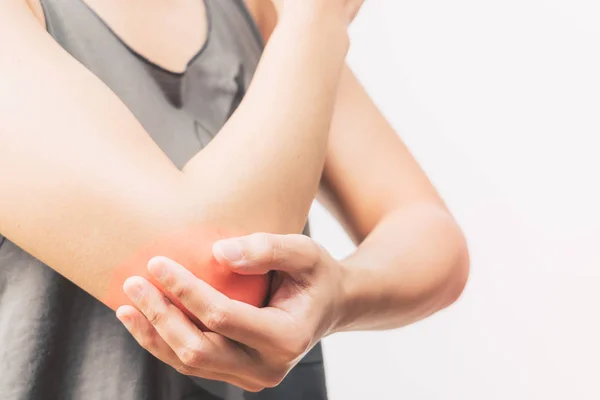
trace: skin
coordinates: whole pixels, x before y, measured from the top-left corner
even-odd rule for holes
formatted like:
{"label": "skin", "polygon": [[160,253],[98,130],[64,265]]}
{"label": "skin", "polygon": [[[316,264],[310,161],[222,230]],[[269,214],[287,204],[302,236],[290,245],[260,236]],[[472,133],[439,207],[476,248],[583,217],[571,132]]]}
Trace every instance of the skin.
{"label": "skin", "polygon": [[[279,1],[277,11],[265,0],[248,2],[269,44],[252,87],[239,111],[212,143],[193,160],[180,175],[145,137],[141,128],[106,89],[69,59],[50,40],[35,30],[17,0],[8,0],[2,4],[0,29],[14,29],[0,34],[21,33],[12,51],[21,64],[0,61],[0,73],[21,84],[10,104],[0,97],[0,150],[10,145],[19,152],[18,161],[0,153],[0,169],[23,170],[17,185],[8,177],[0,178],[14,193],[0,200],[0,232],[97,297],[106,293],[105,271],[122,271],[133,276],[122,286],[131,304],[119,307],[117,315],[140,344],[157,357],[185,374],[226,381],[253,391],[275,386],[318,340],[339,331],[396,328],[415,322],[453,303],[462,292],[468,273],[468,250],[461,231],[421,169],[343,61],[347,45],[345,27],[361,5],[355,1]],[[208,241],[213,262],[237,276],[265,278],[268,271],[275,271],[268,306],[257,308],[216,289],[193,267],[195,255],[168,254],[169,249],[153,249],[130,264],[143,247],[163,238],[164,232],[187,232],[190,227],[226,232],[223,236],[242,235],[229,241]],[[319,183],[319,195],[359,244],[356,252],[346,260],[336,261],[314,241],[298,234]],[[55,117],[43,126],[23,122],[29,107],[39,109],[32,100],[41,87],[53,91],[32,72],[23,77],[23,65],[73,77],[86,89],[65,91],[64,98],[51,99],[72,115],[84,115],[78,120]],[[95,148],[79,159],[67,158],[63,170],[51,160],[72,157],[59,146],[50,147],[52,156],[40,161],[37,152],[24,158],[26,140],[41,140],[38,132],[50,129],[65,142],[76,140],[80,148]],[[202,176],[199,172],[228,153],[227,175]],[[53,176],[72,177],[68,190],[55,190],[56,185],[44,184]],[[98,176],[107,154],[116,157],[113,176]],[[271,132],[270,149],[258,148],[249,138]],[[294,123],[279,119],[264,104],[284,108]],[[102,182],[106,198],[98,202],[97,191],[80,182]],[[289,178],[300,183],[295,193],[278,190]],[[90,203],[103,207],[102,219],[85,206]],[[85,174],[73,176],[69,165],[83,165]],[[89,237],[89,225],[99,229],[99,237]],[[41,205],[34,200],[40,197],[55,201]],[[278,164],[275,174],[262,166]],[[251,201],[235,201],[243,192]],[[35,199],[23,202],[25,191]],[[84,193],[77,199],[64,193]],[[79,218],[72,222],[73,205]]]}
{"label": "skin", "polygon": [[[194,315],[210,329],[209,333],[199,330],[151,284],[145,278],[133,277],[126,281],[124,290],[136,307],[122,307],[117,312],[118,317],[141,345],[157,357],[185,374],[230,382],[252,392],[278,385],[307,352],[323,337],[342,331],[394,329],[416,322],[452,304],[462,294],[469,272],[468,248],[462,232],[421,169],[349,69],[345,67],[341,76],[328,147],[328,152],[319,197],[338,218],[358,244],[356,252],[345,260],[337,261],[311,239],[298,235],[259,234],[218,242],[212,247],[216,261],[239,274],[259,276],[275,270],[275,277],[269,304],[263,308],[251,307],[227,298],[201,280],[191,278],[184,267],[164,257],[156,257],[148,265],[149,272]],[[276,14],[267,8],[257,20],[274,22]],[[262,29],[269,38],[269,28],[263,25]]]}
{"label": "skin", "polygon": [[[132,114],[106,86],[65,52],[44,30],[22,0],[7,0],[0,3],[0,35],[7,39],[2,48],[11,57],[0,57],[0,129],[0,169],[12,174],[0,174],[0,233],[100,300],[114,308],[121,305],[111,297],[120,291],[125,276],[144,273],[149,254],[162,254],[183,262],[200,277],[207,277],[215,263],[205,263],[206,250],[218,238],[261,231],[275,233],[301,233],[322,173],[337,87],[348,45],[345,14],[337,9],[292,8],[289,19],[277,28],[269,42],[247,95],[237,110],[210,145],[191,159],[182,171],[178,170],[152,140]],[[198,247],[184,246],[185,254],[170,237],[194,233]],[[268,277],[251,278],[237,276],[231,279],[245,280],[265,297]],[[171,246],[148,249],[149,245],[175,243]],[[297,43],[300,49],[291,49],[287,43]],[[227,171],[221,175],[209,171]]]}

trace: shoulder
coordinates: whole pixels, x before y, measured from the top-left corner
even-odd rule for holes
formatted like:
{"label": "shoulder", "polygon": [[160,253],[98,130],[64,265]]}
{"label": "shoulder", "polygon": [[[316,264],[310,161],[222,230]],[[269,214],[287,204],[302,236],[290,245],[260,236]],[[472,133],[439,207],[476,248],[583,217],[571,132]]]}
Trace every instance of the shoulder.
{"label": "shoulder", "polygon": [[[40,0],[0,0],[0,20],[5,17],[7,21],[16,22],[20,21],[24,18],[29,18],[34,17],[45,26],[44,15]],[[0,21],[0,27],[4,26],[10,29],[15,24],[4,24]]]}
{"label": "shoulder", "polygon": [[40,23],[41,25],[45,27],[45,20],[44,11],[41,2],[41,0],[20,0],[20,2],[25,4]]}
{"label": "shoulder", "polygon": [[[277,15],[272,2],[268,0],[241,0],[244,2],[250,13],[253,17],[265,41],[269,38],[277,22]],[[32,0],[36,2],[40,0]]]}

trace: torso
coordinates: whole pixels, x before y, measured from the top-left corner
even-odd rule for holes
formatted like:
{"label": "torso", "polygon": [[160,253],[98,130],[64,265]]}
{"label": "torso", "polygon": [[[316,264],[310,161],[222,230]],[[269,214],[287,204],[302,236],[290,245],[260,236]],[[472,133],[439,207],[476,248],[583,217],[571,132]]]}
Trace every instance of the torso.
{"label": "torso", "polygon": [[[187,64],[204,44],[207,38],[208,28],[205,3],[201,0],[131,0],[127,1],[115,0],[81,0],[103,19],[120,38],[139,54],[166,69],[175,72],[183,72]],[[263,35],[267,37],[273,26],[273,8],[268,0],[243,0]],[[28,5],[41,25],[46,29],[46,23],[42,6],[40,0],[24,0]]]}
{"label": "torso", "polygon": [[188,63],[203,46],[206,40],[208,25],[205,5],[203,1],[195,0],[172,0],[166,1],[130,0],[126,1],[118,0],[82,0],[90,8],[134,51],[155,64],[173,72],[180,73],[184,71]]}
{"label": "torso", "polygon": [[[210,141],[231,114],[243,96],[257,65],[262,49],[260,36],[240,0],[36,0],[22,0],[27,2],[39,20],[59,44],[115,92],[146,129],[148,133],[175,165],[181,167]],[[79,399],[168,400],[212,400],[200,387],[207,388],[226,400],[241,400],[243,395],[233,387],[207,381],[193,382],[155,359],[138,346],[108,308],[0,235],[0,343],[0,364],[4,367],[0,379],[0,391],[7,400],[49,398]],[[256,395],[247,395],[246,399],[326,399],[321,350],[316,347],[291,373],[279,388]],[[257,3],[270,3],[264,0],[246,2],[254,13],[261,10]],[[167,3],[171,10],[161,10]]]}

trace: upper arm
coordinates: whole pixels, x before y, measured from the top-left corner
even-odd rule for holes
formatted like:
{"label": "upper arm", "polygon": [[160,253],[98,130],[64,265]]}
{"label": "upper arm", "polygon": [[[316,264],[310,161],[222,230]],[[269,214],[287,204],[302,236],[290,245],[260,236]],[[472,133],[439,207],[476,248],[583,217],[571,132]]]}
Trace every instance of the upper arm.
{"label": "upper arm", "polygon": [[[124,280],[131,275],[149,276],[145,264],[154,255],[167,256],[182,264],[230,297],[256,305],[261,304],[267,289],[269,276],[243,276],[218,268],[210,248],[216,239],[270,229],[286,231],[304,223],[306,190],[313,187],[313,172],[320,169],[298,164],[296,157],[281,156],[298,150],[283,137],[279,137],[288,148],[258,146],[252,136],[269,131],[273,137],[279,133],[279,125],[270,126],[268,117],[253,131],[244,130],[256,118],[254,111],[263,109],[260,96],[239,116],[241,107],[215,140],[186,166],[183,172],[178,170],[158,147],[120,99],[96,77],[74,59],[47,34],[23,0],[6,0],[0,3],[0,134],[0,233],[23,249],[113,308],[128,302],[121,289]],[[291,176],[302,178],[303,184],[281,196],[271,195],[280,182],[288,182]],[[280,170],[268,171],[266,167],[282,158],[288,160]],[[302,128],[295,131],[297,141],[303,137]],[[268,88],[272,84],[264,77],[260,82]]]}
{"label": "upper arm", "polygon": [[271,0],[243,0],[254,20],[265,42],[269,39],[277,23],[277,13]]}
{"label": "upper arm", "polygon": [[[355,239],[360,240],[367,236],[386,213],[406,205],[423,202],[435,203],[441,207],[445,206],[429,180],[412,155],[369,96],[347,65],[341,77],[331,128],[327,158],[318,198],[335,216]],[[266,41],[277,24],[277,15],[271,1],[245,0],[259,26]]]}
{"label": "upper arm", "polygon": [[41,2],[41,0],[26,0],[27,4],[34,15],[43,27],[46,28],[46,24],[44,12]]}
{"label": "upper arm", "polygon": [[181,173],[160,150],[129,111],[112,92],[57,44],[44,30],[23,0],[5,0],[0,3],[0,162],[0,233],[98,298],[106,288],[108,272],[138,249],[154,239],[161,229],[167,226],[173,209],[173,196]]}
{"label": "upper arm", "polygon": [[425,174],[404,144],[355,77],[350,69],[346,66],[339,86],[336,107],[332,123],[328,153],[324,173],[321,197],[328,208],[333,211],[359,240],[367,236],[377,224],[387,213],[404,206],[424,202],[434,203],[444,207],[443,203]]}

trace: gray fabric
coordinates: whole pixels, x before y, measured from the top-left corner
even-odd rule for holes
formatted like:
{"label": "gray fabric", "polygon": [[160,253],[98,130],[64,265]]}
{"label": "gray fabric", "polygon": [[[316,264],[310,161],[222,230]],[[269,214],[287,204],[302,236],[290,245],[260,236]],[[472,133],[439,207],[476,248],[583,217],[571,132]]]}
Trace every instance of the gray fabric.
{"label": "gray fabric", "polygon": [[[230,385],[185,377],[158,361],[137,345],[108,308],[0,235],[0,400],[78,399],[87,400],[206,400],[210,399],[241,400],[303,399],[318,400],[326,398],[321,350],[318,345],[277,389],[266,390],[258,394],[245,393]],[[164,152],[180,167],[205,146],[219,130],[241,100],[253,75],[262,50],[262,42],[241,0],[206,0],[210,24],[210,34],[206,45],[190,63],[185,74],[173,74],[147,61],[127,48],[81,0],[42,0],[48,31],[62,47],[109,86],[129,108]]]}

